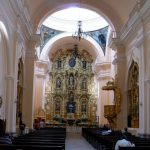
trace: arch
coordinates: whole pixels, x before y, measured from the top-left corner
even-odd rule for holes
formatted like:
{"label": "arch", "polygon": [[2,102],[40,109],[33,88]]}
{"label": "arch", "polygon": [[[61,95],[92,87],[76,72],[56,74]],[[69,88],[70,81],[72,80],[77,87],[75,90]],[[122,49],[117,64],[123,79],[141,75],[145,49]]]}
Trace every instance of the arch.
{"label": "arch", "polygon": [[[59,10],[65,9],[71,7],[77,7],[84,8],[94,11],[99,14],[108,22],[111,27],[113,31],[118,31],[120,30],[120,26],[119,23],[122,24],[122,22],[120,18],[114,10],[108,5],[104,2],[98,3],[98,5],[92,6],[93,4],[94,3],[90,4],[91,3],[87,4],[77,2],[73,3],[59,4],[61,3],[52,6],[48,5],[47,6],[43,5],[39,8],[41,9],[40,14],[39,14],[37,10],[35,15],[34,19],[35,25],[34,24],[36,30],[38,31],[34,31],[39,33],[39,30],[42,23],[48,16],[55,12]],[[112,10],[113,14],[112,13],[108,13],[111,11],[110,10]]]}
{"label": "arch", "polygon": [[[68,37],[72,37],[72,35],[71,33],[64,33],[60,34],[54,37],[50,40],[47,43],[44,47],[40,55],[40,59],[43,60],[49,60],[48,56],[51,52],[55,44],[56,46],[56,43],[61,43],[60,40]],[[87,36],[84,41],[84,43],[89,44],[92,49],[93,50],[95,54],[94,53],[94,57],[103,57],[104,55],[103,51],[98,43],[93,39],[89,36]],[[70,44],[71,43],[75,42],[73,40],[73,37],[71,42],[70,40]],[[60,50],[62,47],[61,45]],[[88,49],[88,48],[89,47],[85,48]]]}

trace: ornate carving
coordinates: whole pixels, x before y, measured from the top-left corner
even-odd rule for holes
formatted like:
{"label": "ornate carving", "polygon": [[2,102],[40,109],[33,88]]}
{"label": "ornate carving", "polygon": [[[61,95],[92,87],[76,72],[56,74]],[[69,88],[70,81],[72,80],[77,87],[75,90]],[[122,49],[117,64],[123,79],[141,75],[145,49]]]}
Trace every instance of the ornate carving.
{"label": "ornate carving", "polygon": [[105,87],[104,85],[102,88],[102,90],[113,90],[114,92],[114,105],[105,105],[104,108],[104,117],[108,119],[108,121],[112,127],[115,127],[116,126],[115,122],[117,115],[121,110],[121,96],[119,87],[117,86],[114,80],[112,81],[108,81]]}
{"label": "ornate carving", "polygon": [[128,83],[128,126],[131,127],[138,128],[139,126],[139,87],[138,83],[139,77],[139,68],[137,63],[133,61],[129,70]]}
{"label": "ornate carving", "polygon": [[[50,78],[47,84],[46,89],[45,97],[47,102],[46,107],[50,109],[46,109],[46,114],[49,114],[49,120],[52,120],[53,116],[57,115],[56,114],[65,119],[69,118],[74,119],[80,119],[83,115],[87,117],[87,119],[92,121],[95,122],[96,114],[96,103],[95,99],[96,95],[95,94],[92,90],[96,89],[95,88],[94,84],[91,84],[92,83],[94,82],[94,75],[92,71],[92,58],[86,50],[81,51],[83,52],[78,52],[79,57],[76,58],[76,63],[74,66],[70,66],[70,60],[72,57],[72,50],[62,50],[62,49],[57,51],[57,52],[53,54],[53,59],[50,60],[54,63],[52,65],[52,69],[50,73]],[[61,97],[60,103],[60,107],[59,111],[56,110],[56,106],[55,99],[57,97]],[[61,67],[58,67],[58,62],[60,63],[61,61]],[[90,88],[88,85],[90,84]],[[54,108],[54,104],[55,102],[55,106]]]}

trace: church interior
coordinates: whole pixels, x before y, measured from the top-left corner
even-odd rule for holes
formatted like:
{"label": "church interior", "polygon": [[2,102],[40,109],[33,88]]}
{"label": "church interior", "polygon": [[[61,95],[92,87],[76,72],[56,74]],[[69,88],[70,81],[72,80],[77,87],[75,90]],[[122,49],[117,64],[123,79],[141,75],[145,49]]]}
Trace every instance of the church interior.
{"label": "church interior", "polygon": [[[95,143],[90,141],[89,135],[94,132],[91,128],[98,128],[105,125],[114,130],[121,130],[127,127],[130,132],[136,136],[150,138],[150,60],[149,58],[150,54],[149,50],[150,46],[150,0],[89,0],[28,0],[0,0],[0,67],[1,71],[0,76],[0,132],[4,132],[18,135],[21,129],[20,124],[24,124],[26,133],[34,130],[37,123],[42,120],[47,128],[58,127],[60,133],[64,132],[64,128],[71,127],[78,127],[83,128],[82,133],[85,138],[94,145]],[[101,149],[97,145],[96,149]],[[45,133],[51,131],[45,130]]]}

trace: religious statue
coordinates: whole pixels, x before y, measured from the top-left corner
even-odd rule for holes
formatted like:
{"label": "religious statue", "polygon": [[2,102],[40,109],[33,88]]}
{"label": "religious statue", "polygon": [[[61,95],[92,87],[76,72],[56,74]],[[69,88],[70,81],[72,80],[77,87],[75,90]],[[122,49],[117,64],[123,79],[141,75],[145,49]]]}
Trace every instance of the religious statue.
{"label": "religious statue", "polygon": [[82,103],[82,107],[81,108],[82,112],[86,112],[86,103]]}
{"label": "religious statue", "polygon": [[74,113],[75,111],[75,106],[74,97],[72,92],[71,91],[68,97],[67,108],[67,112],[70,113]]}
{"label": "religious statue", "polygon": [[82,61],[83,70],[84,69],[86,69],[86,61]]}
{"label": "religious statue", "polygon": [[59,77],[56,81],[56,88],[61,88],[61,81]]}
{"label": "religious statue", "polygon": [[74,84],[74,79],[73,75],[70,75],[69,80],[69,85],[73,86]]}
{"label": "religious statue", "polygon": [[69,101],[68,103],[67,101],[67,113],[75,113],[75,102],[73,102]]}
{"label": "religious statue", "polygon": [[86,89],[87,87],[87,82],[85,77],[82,81],[82,89]]}
{"label": "religious statue", "polygon": [[74,97],[72,92],[70,92],[68,100],[69,101],[73,102],[74,101]]}

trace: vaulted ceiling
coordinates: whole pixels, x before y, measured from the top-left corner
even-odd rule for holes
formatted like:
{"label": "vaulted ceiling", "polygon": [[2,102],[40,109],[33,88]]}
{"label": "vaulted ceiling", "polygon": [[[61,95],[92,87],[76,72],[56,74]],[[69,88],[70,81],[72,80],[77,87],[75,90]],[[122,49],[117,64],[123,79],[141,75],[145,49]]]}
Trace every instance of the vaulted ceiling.
{"label": "vaulted ceiling", "polygon": [[[126,23],[129,17],[129,15],[132,11],[136,4],[137,0],[25,0],[24,2],[28,9],[30,14],[33,25],[35,32],[37,31],[38,27],[40,27],[43,21],[51,14],[59,10],[67,8],[71,6],[75,6],[89,9],[95,11],[106,19],[112,28],[112,30],[119,32]],[[73,48],[74,42],[71,38],[65,38],[65,37],[53,43],[49,49],[53,50],[58,49],[63,47],[67,47],[70,48],[71,44]],[[84,41],[79,45],[89,51],[94,48],[94,44],[87,41]],[[96,49],[94,53],[93,51],[93,56],[96,57]],[[47,53],[48,56],[52,55],[49,53]],[[61,46],[63,42],[64,46]]]}
{"label": "vaulted ceiling", "polygon": [[41,21],[49,15],[54,12],[58,10],[66,8],[70,6],[82,6],[80,7],[88,8],[95,11],[103,16],[109,21],[113,24],[116,29],[117,30],[121,29],[128,19],[131,12],[135,5],[137,0],[35,0],[25,0],[25,2],[28,8],[34,24],[34,27],[38,26]]}

